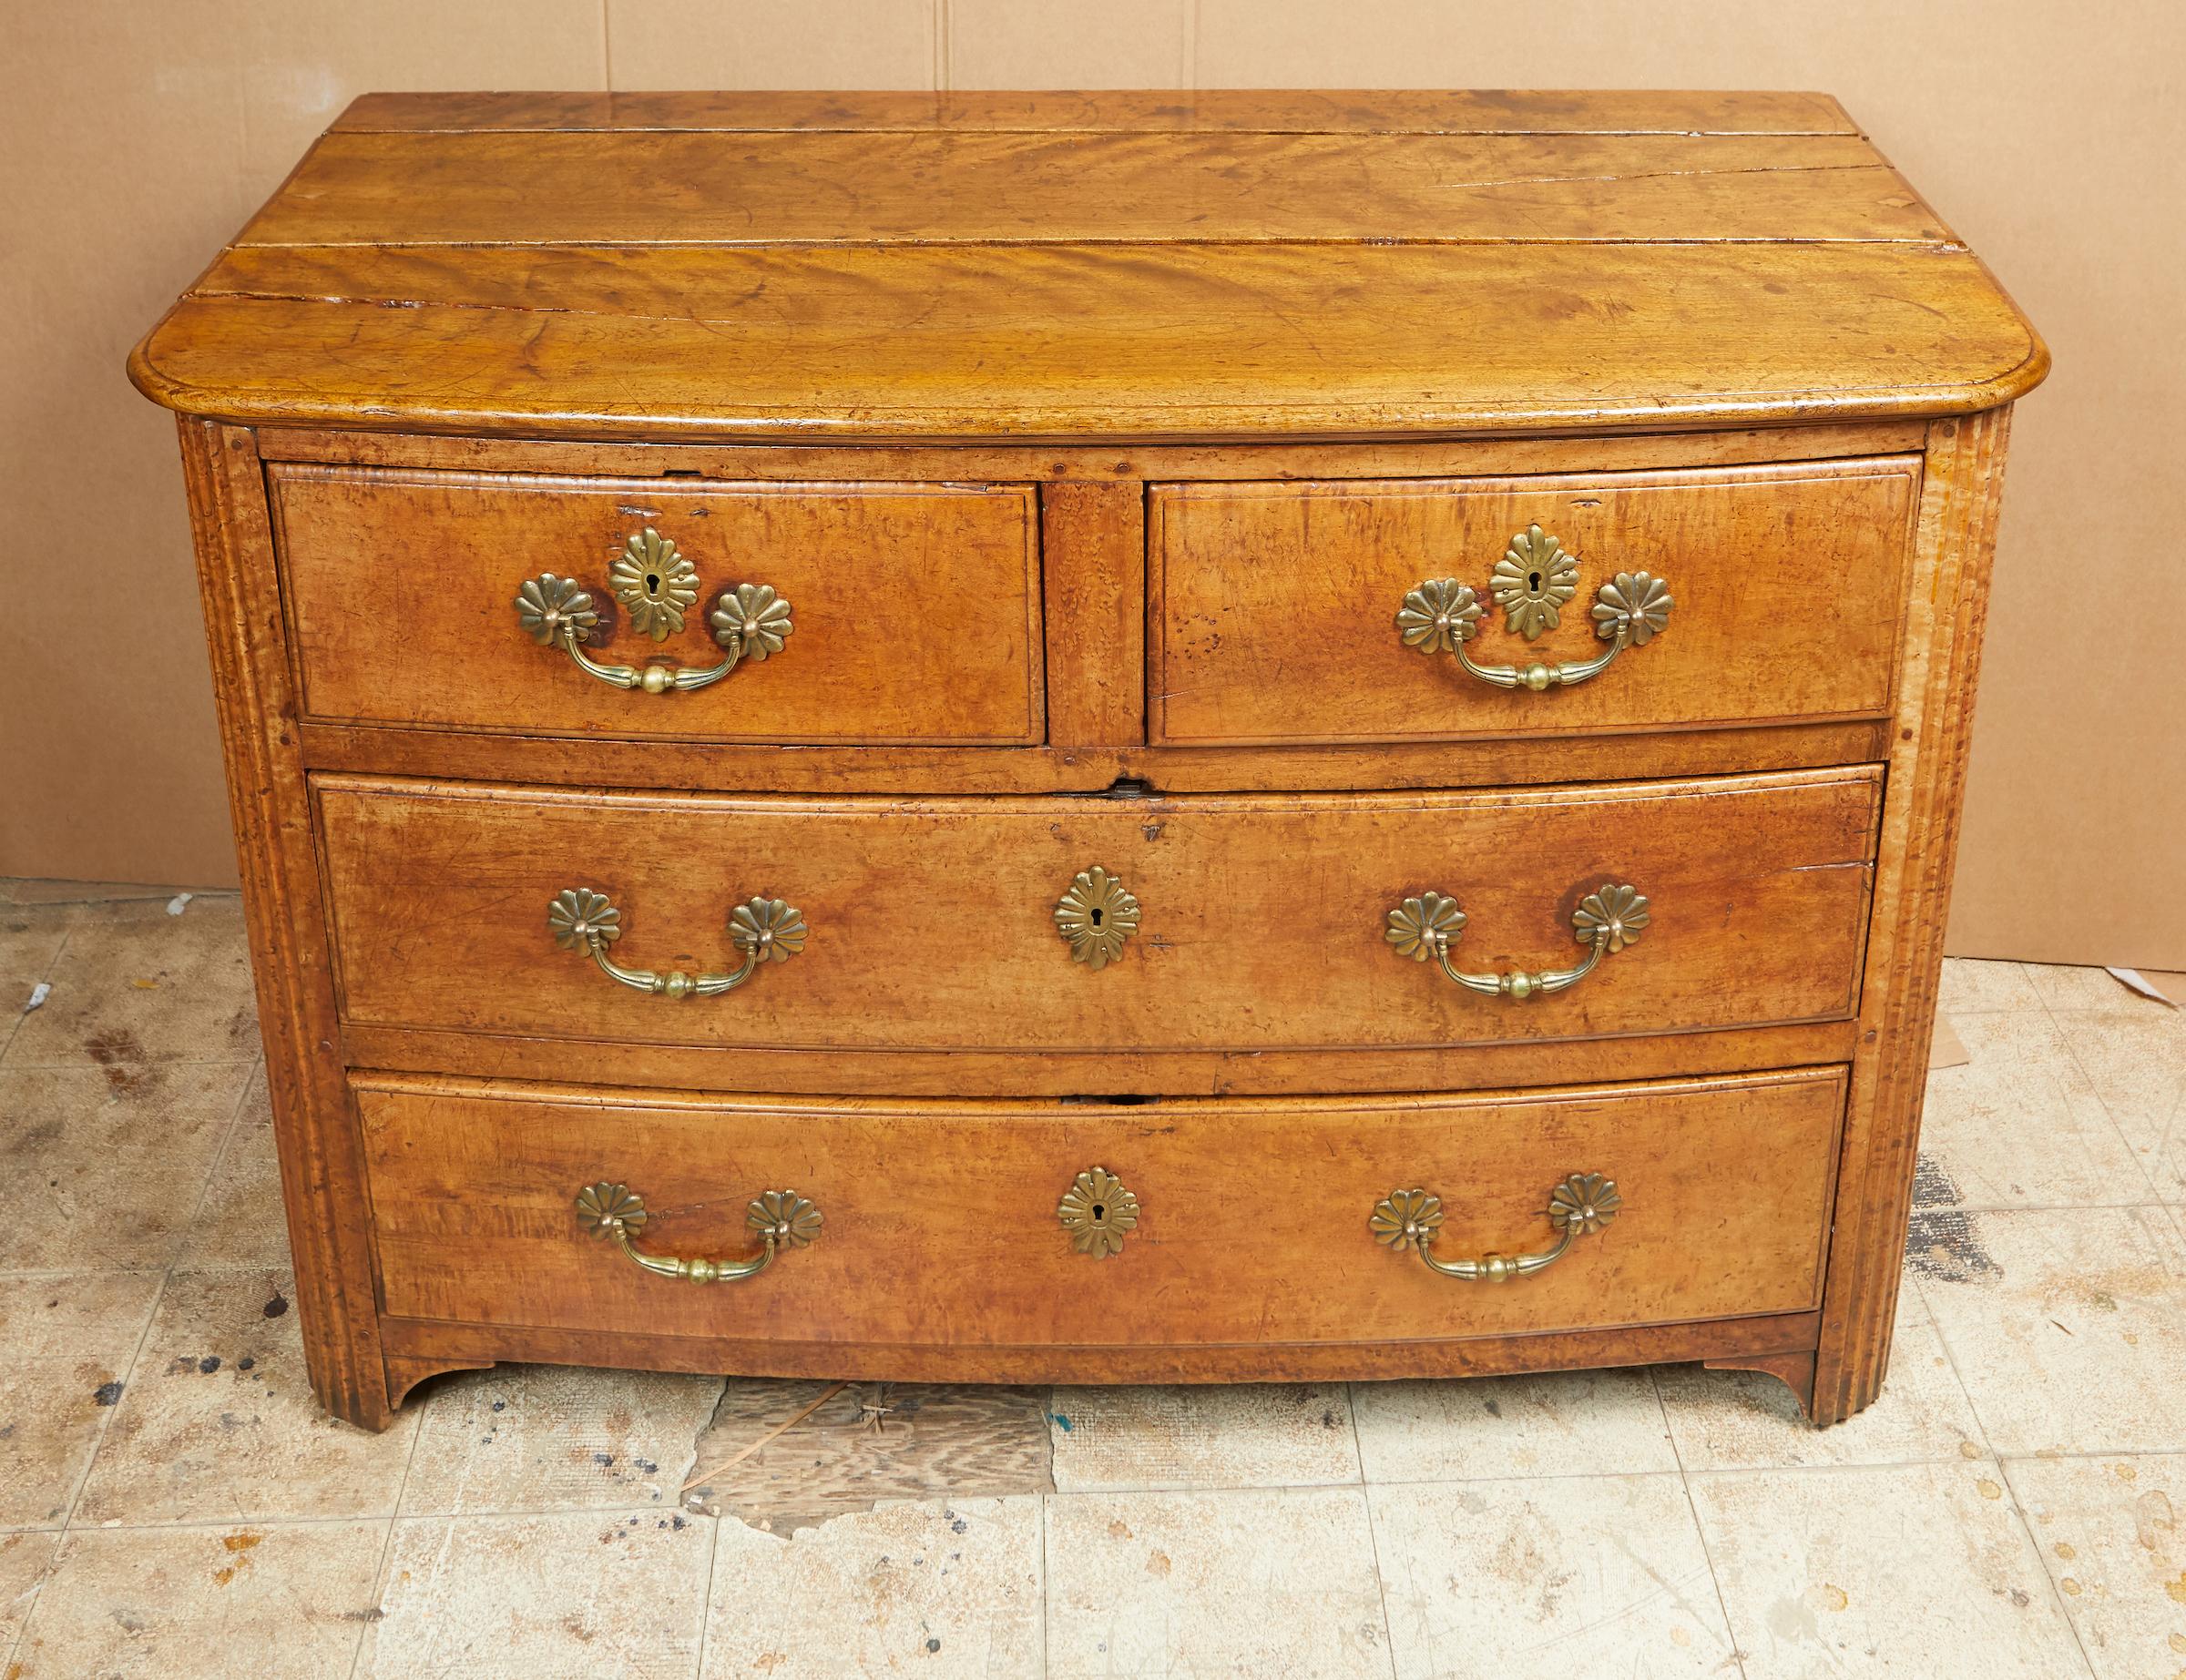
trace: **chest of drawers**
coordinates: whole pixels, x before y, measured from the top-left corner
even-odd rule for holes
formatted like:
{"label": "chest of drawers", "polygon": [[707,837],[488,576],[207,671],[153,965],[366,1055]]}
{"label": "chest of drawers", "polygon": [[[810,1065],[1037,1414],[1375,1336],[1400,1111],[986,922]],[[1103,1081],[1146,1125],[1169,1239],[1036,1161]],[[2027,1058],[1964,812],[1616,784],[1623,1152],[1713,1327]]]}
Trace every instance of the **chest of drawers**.
{"label": "chest of drawers", "polygon": [[430,1373],[516,1359],[869,1379],[1078,1381],[1456,1375],[1685,1359],[1773,1371],[1823,1422],[1871,1400],[1886,1369],[2009,405],[2044,374],[2047,352],[1996,283],[1832,102],[1813,96],[1369,94],[373,96],[356,103],[136,351],[132,376],[180,420],[307,1348],[326,1405],[375,1427]]}

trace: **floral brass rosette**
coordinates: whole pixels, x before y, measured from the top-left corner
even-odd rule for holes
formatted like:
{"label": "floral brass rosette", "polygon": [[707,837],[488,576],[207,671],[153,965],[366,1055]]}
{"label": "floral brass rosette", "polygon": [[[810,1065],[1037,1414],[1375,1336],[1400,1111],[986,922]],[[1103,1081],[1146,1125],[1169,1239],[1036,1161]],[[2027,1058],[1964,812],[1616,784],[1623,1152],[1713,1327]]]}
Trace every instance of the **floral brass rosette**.
{"label": "floral brass rosette", "polygon": [[576,1203],[580,1226],[597,1238],[606,1239],[625,1231],[634,1235],[642,1229],[649,1217],[642,1199],[625,1185],[601,1182],[585,1187],[577,1195]]}
{"label": "floral brass rosette", "polygon": [[1482,611],[1474,589],[1454,578],[1426,579],[1406,595],[1395,618],[1403,644],[1426,654],[1455,651],[1458,645],[1471,639],[1476,633]]}
{"label": "floral brass rosette", "polygon": [[592,596],[576,580],[547,573],[524,582],[515,601],[522,627],[541,646],[552,646],[566,634],[580,644],[588,641],[598,622],[598,614],[592,606]]}
{"label": "floral brass rosette", "polygon": [[1423,1247],[1432,1243],[1444,1220],[1440,1197],[1422,1189],[1394,1191],[1376,1204],[1370,1217],[1370,1229],[1376,1241],[1397,1250]]}
{"label": "floral brass rosette", "polygon": [[1633,647],[1643,647],[1666,626],[1667,618],[1674,604],[1664,581],[1644,571],[1619,574],[1598,591],[1597,603],[1592,610],[1597,634],[1602,640],[1614,640],[1622,635]]}
{"label": "floral brass rosette", "polygon": [[1548,1213],[1551,1221],[1560,1231],[1568,1228],[1577,1235],[1590,1235],[1600,1230],[1622,1207],[1622,1199],[1613,1181],[1598,1173],[1572,1176],[1551,1193]]}
{"label": "floral brass rosette", "polygon": [[715,640],[737,660],[748,658],[760,663],[782,650],[785,638],[793,631],[790,604],[770,585],[744,584],[724,593],[710,616]]}
{"label": "floral brass rosette", "polygon": [[747,1227],[770,1246],[794,1247],[808,1246],[819,1237],[823,1220],[819,1207],[795,1192],[786,1191],[766,1191],[751,1202],[747,1211]]}
{"label": "floral brass rosette", "polygon": [[1609,952],[1617,953],[1636,942],[1650,921],[1650,901],[1632,886],[1606,884],[1582,900],[1572,917],[1577,942],[1587,945],[1600,942]]}
{"label": "floral brass rosette", "polygon": [[1388,912],[1384,939],[1394,946],[1398,954],[1420,962],[1430,961],[1461,936],[1468,920],[1455,900],[1433,891],[1405,899],[1399,906]]}
{"label": "floral brass rosette", "polygon": [[800,911],[782,900],[757,897],[734,908],[730,918],[730,936],[736,950],[757,962],[786,961],[802,950],[809,931]]}
{"label": "floral brass rosette", "polygon": [[547,911],[547,924],[558,948],[588,955],[620,937],[619,911],[604,894],[583,889],[566,889],[556,895]]}

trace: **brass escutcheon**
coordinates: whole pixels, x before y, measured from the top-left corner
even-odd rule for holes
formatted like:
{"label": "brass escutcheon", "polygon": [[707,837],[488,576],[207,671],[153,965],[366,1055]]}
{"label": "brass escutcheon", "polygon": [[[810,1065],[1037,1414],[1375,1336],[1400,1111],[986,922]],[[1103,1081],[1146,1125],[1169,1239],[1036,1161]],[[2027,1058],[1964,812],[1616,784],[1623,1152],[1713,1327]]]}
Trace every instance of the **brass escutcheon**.
{"label": "brass escutcheon", "polygon": [[1069,944],[1072,959],[1097,972],[1119,956],[1125,944],[1139,925],[1139,902],[1104,868],[1097,866],[1078,873],[1052,911],[1058,932]]}
{"label": "brass escutcheon", "polygon": [[1060,1202],[1057,1214],[1078,1252],[1102,1258],[1120,1252],[1127,1236],[1138,1224],[1140,1207],[1139,1198],[1116,1176],[1098,1165],[1079,1174]]}

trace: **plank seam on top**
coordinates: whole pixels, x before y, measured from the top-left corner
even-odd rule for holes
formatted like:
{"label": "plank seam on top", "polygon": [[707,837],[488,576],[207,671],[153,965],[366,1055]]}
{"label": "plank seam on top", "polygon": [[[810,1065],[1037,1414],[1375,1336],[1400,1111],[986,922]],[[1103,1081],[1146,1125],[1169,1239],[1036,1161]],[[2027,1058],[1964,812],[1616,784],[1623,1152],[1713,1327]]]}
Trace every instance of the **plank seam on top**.
{"label": "plank seam on top", "polygon": [[[640,236],[577,239],[550,237],[532,238],[376,237],[350,239],[295,239],[252,238],[247,229],[226,249],[560,248],[773,248],[920,245],[1059,246],[1079,245],[1232,246],[1592,244],[1599,245],[1822,243],[1933,246],[1964,249],[1964,242],[1947,234],[1770,233],[1676,236],[1599,234],[1444,233],[1256,234],[1105,234],[1075,232],[1033,235],[920,233],[672,238]],[[1884,165],[1832,165],[1715,170],[1657,171],[1631,175],[1550,177],[1435,183],[1436,189],[1456,192],[1657,179],[1722,178],[1743,175],[1895,174]]]}
{"label": "plank seam on top", "polygon": [[[1291,144],[1266,135],[1031,135],[920,132],[917,152],[890,155],[865,133],[647,134],[557,130],[547,154],[515,154],[504,134],[327,135],[234,241],[241,248],[964,243],[1323,243],[1401,241],[1496,244],[1819,241],[1917,244],[1956,242],[1943,220],[1864,137],[1724,136],[1662,145],[1667,137],[1543,137],[1315,136]],[[579,189],[576,201],[533,206],[511,191],[521,181],[595,178],[603,168],[614,181],[639,168],[628,192]],[[426,214],[389,186],[400,172],[440,181],[452,196]],[[1049,214],[1042,226],[1012,199],[1013,182],[1037,180]],[[849,203],[834,203],[820,188],[862,179]]]}

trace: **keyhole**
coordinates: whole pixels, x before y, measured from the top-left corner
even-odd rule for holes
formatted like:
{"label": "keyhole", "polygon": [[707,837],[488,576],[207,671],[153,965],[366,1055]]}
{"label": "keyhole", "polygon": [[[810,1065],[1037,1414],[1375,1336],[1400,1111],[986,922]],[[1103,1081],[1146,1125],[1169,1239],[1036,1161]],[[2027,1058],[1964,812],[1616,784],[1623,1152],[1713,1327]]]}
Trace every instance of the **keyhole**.
{"label": "keyhole", "polygon": [[1105,1221],[1106,1208],[1104,1204],[1095,1204],[1091,1210],[1092,1217],[1097,1222]]}
{"label": "keyhole", "polygon": [[646,590],[649,596],[656,596],[659,594],[662,585],[661,577],[658,573],[647,572],[644,579]]}
{"label": "keyhole", "polygon": [[1543,578],[1541,573],[1537,570],[1528,574],[1528,587],[1530,591],[1537,593],[1541,589]]}
{"label": "keyhole", "polygon": [[1100,926],[1103,922],[1105,912],[1102,908],[1095,907],[1090,911],[1090,920],[1092,924],[1097,927]]}

